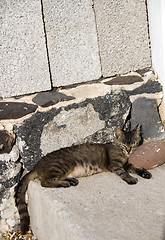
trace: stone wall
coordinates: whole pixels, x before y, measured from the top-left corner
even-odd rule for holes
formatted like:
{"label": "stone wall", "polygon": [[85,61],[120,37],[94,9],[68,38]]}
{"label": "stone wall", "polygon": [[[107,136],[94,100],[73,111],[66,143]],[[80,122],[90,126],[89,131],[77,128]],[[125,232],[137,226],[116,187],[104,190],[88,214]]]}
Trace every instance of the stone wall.
{"label": "stone wall", "polygon": [[18,1],[2,0],[0,8],[1,37],[0,42],[2,59],[1,63],[0,94],[0,218],[0,236],[9,230],[18,229],[19,217],[13,201],[14,187],[24,173],[32,168],[41,156],[57,149],[85,142],[106,142],[114,140],[114,129],[118,126],[122,128],[131,122],[133,128],[138,123],[143,124],[143,137],[148,140],[164,137],[164,132],[157,109],[162,99],[162,86],[152,71],[146,69],[142,71],[130,72],[151,66],[147,19],[145,0],[117,1],[106,0],[102,1],[94,0],[71,0],[67,1],[47,0]]}
{"label": "stone wall", "polygon": [[163,96],[161,84],[156,78],[152,71],[144,74],[134,73],[102,80],[97,83],[86,84],[71,88],[43,93],[34,94],[17,99],[13,98],[7,99],[0,102],[1,121],[0,124],[0,217],[0,236],[8,230],[12,231],[18,229],[19,219],[13,196],[14,192],[14,187],[24,172],[31,170],[40,157],[52,151],[75,144],[87,142],[93,143],[98,142],[102,143],[114,140],[114,129],[118,126],[122,128],[126,126],[129,121],[133,127],[139,123],[143,125],[143,135],[144,139],[149,140],[164,138],[164,130],[161,123],[157,109]]}
{"label": "stone wall", "polygon": [[19,1],[1,0],[1,15],[0,20],[1,38],[0,42],[2,59],[0,65],[1,72],[0,85],[0,97],[7,97],[49,90],[53,87],[69,85],[77,83],[86,82],[99,79],[101,76],[108,77],[115,74],[126,73],[133,70],[137,70],[151,65],[150,51],[149,46],[147,18],[145,0],[117,1],[103,0],[105,1],[93,0],[68,0],[70,1],[44,0],[21,0]]}

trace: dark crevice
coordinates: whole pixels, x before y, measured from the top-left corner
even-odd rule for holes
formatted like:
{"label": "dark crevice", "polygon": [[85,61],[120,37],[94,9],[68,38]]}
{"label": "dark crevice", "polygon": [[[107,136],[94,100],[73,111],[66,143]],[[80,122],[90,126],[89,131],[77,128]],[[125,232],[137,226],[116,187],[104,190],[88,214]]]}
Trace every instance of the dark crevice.
{"label": "dark crevice", "polygon": [[43,1],[41,0],[41,9],[43,24],[44,32],[45,42],[47,55],[48,65],[50,77],[51,89],[53,88],[52,75],[51,71],[50,60],[48,46],[48,42],[47,38],[46,29],[45,21],[44,12]]}
{"label": "dark crevice", "polygon": [[125,121],[125,123],[122,129],[126,131],[130,131],[131,129],[131,119],[132,107],[132,103],[127,117]]}

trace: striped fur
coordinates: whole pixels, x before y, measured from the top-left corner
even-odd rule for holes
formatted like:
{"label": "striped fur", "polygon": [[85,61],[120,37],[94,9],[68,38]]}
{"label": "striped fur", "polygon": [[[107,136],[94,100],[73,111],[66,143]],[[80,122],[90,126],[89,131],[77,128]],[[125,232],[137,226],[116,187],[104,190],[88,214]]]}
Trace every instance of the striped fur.
{"label": "striped fur", "polygon": [[134,130],[130,131],[125,131],[118,128],[115,130],[116,138],[116,143],[98,144],[84,144],[61,149],[48,154],[40,159],[36,165],[31,172],[25,175],[18,184],[15,189],[15,201],[19,212],[20,218],[21,230],[22,234],[26,234],[29,228],[30,219],[28,214],[27,205],[25,201],[25,196],[29,182],[37,178],[41,181],[41,186],[46,187],[52,188],[59,187],[65,187],[76,186],[78,183],[78,177],[89,176],[101,172],[108,171],[116,173],[121,179],[125,181],[129,184],[136,184],[138,180],[128,173],[135,173],[141,176],[141,177],[149,179],[151,175],[147,170],[142,168],[136,167],[128,163],[128,159],[131,153],[141,144],[142,141],[139,124]]}
{"label": "striped fur", "polygon": [[29,182],[35,178],[37,177],[36,172],[31,172],[27,174],[26,174],[17,185],[15,188],[15,196],[14,194],[15,200],[16,206],[17,206],[20,217],[21,227],[21,232],[23,235],[27,233],[28,229],[29,229],[30,219],[28,212],[27,205],[25,200],[25,196],[28,186]]}

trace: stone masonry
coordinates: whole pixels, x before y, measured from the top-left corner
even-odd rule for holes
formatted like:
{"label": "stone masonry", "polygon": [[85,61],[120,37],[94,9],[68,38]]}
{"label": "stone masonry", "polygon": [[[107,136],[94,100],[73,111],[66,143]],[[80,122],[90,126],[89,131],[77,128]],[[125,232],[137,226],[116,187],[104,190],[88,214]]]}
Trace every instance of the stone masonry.
{"label": "stone masonry", "polygon": [[53,0],[43,0],[44,11],[46,32],[47,33],[48,45],[53,86],[62,86],[82,82],[83,82],[101,78],[101,71],[97,38],[94,13],[91,0],[86,0],[82,1],[78,0],[59,1]]}
{"label": "stone masonry", "polygon": [[24,0],[17,1],[7,0],[2,0],[0,4],[0,24],[1,37],[0,42],[1,56],[0,67],[1,71],[0,82],[0,240],[2,239],[7,231],[13,231],[19,228],[19,218],[13,197],[15,185],[24,174],[32,169],[36,162],[44,155],[60,148],[82,143],[105,143],[114,139],[114,131],[116,127],[126,128],[140,123],[143,128],[143,137],[145,141],[156,141],[164,138],[165,134],[159,115],[158,109],[163,97],[163,91],[161,83],[151,69],[151,63],[147,17],[146,0],[119,1],[105,0],[71,0],[67,1],[53,0],[34,0],[30,1]]}
{"label": "stone masonry", "polygon": [[[36,98],[41,93],[15,99],[13,98],[9,101],[5,100],[1,101],[1,111],[4,105],[10,106],[11,103],[13,107],[13,113],[18,110],[18,119],[15,114],[10,114],[10,120],[6,114],[1,118],[0,133],[0,142],[1,150],[11,142],[8,149],[0,155],[0,167],[1,171],[0,186],[0,224],[1,234],[9,230],[18,229],[19,218],[14,203],[13,195],[14,187],[20,178],[23,172],[29,171],[41,157],[52,151],[75,144],[84,143],[106,142],[114,140],[114,129],[118,126],[122,128],[126,126],[131,120],[134,125],[134,107],[138,107],[137,103],[143,99],[147,99],[151,106],[149,109],[148,116],[155,124],[149,124],[148,128],[144,127],[143,136],[146,140],[164,139],[164,129],[160,123],[159,114],[153,114],[150,110],[154,108],[155,113],[162,99],[162,87],[159,81],[156,79],[154,74],[151,71],[143,75],[134,72],[117,78],[104,79],[97,83],[86,84],[71,88],[62,89],[57,92],[52,90],[51,94],[47,93],[47,102],[52,104],[46,107],[42,105],[42,98]],[[146,127],[147,118],[142,118],[140,123]],[[124,79],[123,86],[121,80]],[[124,85],[125,80],[128,84]],[[118,84],[120,77],[120,86]],[[131,75],[133,80],[130,81]],[[111,80],[114,84],[110,84]],[[19,108],[16,107],[19,103]],[[38,104],[35,103],[37,99]]]}
{"label": "stone masonry", "polygon": [[103,76],[106,77],[121,73],[128,72],[130,68],[133,70],[141,69],[146,67],[150,65],[150,51],[148,47],[149,44],[148,35],[146,8],[145,1],[142,0],[138,1],[121,1],[105,0],[101,1],[97,0],[94,0],[94,8],[96,16],[96,20],[99,42],[99,46],[101,62]]}
{"label": "stone masonry", "polygon": [[1,71],[0,86],[0,97],[7,97],[30,93],[38,91],[50,90],[51,86],[47,58],[47,54],[46,50],[44,33],[41,10],[41,4],[39,0],[31,0],[33,1],[23,0],[17,1],[5,0],[1,5],[0,25],[1,37],[0,41],[1,55],[0,67]]}
{"label": "stone masonry", "polygon": [[53,87],[65,86],[100,79],[101,76],[105,77],[109,77],[115,74],[121,74],[151,66],[147,19],[145,0],[115,1],[103,0],[105,1],[93,0],[71,0],[67,1],[47,0],[34,0],[30,1],[24,0],[17,2],[10,0],[3,0],[1,4],[0,15],[1,43],[0,41],[1,55],[1,60],[0,97],[8,97],[49,90]]}

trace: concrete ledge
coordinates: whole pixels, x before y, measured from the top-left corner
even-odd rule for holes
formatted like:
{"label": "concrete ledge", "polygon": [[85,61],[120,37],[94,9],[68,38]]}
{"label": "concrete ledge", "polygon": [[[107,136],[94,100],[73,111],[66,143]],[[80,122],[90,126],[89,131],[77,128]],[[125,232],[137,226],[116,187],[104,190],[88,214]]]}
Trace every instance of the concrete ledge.
{"label": "concrete ledge", "polygon": [[120,240],[134,239],[135,240],[143,239],[147,240],[164,239],[164,227],[165,209],[164,205],[165,199],[165,192],[161,190],[165,189],[165,182],[161,180],[165,179],[165,165],[162,166],[154,169],[152,171],[153,179],[147,180],[140,178],[138,184],[133,186],[129,186],[118,177],[110,173],[105,173],[85,178],[81,178],[78,186],[65,189],[50,189],[42,188],[38,182],[31,182],[28,189],[29,199],[29,205],[32,229],[38,240],[43,240],[47,239],[52,240],[57,239],[66,240],[107,240],[111,239]]}

